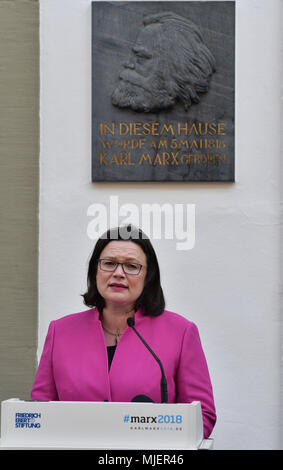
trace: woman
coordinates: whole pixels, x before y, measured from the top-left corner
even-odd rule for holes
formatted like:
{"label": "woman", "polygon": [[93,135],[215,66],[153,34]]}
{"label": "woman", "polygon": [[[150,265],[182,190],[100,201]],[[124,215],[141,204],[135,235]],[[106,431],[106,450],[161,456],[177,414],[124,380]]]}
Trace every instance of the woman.
{"label": "woman", "polygon": [[160,402],[160,382],[161,372],[159,364],[127,322],[129,318],[134,318],[135,328],[160,360],[163,367],[167,382],[168,402],[188,403],[194,401],[201,401],[204,430],[204,438],[208,438],[214,426],[216,419],[212,388],[205,357],[202,348],[197,328],[193,323],[175,313],[164,310],[165,305],[157,259],[150,241],[140,230],[128,227],[124,229],[111,229],[97,241],[89,263],[88,274],[88,291],[83,295],[85,304],[91,308],[82,312],[66,316],[50,323],[41,358],[31,394],[31,400],[94,401],[105,401],[128,402],[139,399],[141,395],[151,401]]}

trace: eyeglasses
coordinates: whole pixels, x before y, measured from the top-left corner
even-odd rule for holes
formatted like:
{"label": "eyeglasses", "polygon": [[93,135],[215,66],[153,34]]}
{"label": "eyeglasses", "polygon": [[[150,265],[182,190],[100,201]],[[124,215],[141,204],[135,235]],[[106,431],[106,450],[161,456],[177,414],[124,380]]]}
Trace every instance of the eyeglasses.
{"label": "eyeglasses", "polygon": [[137,275],[140,273],[142,266],[141,264],[129,262],[118,262],[107,259],[100,259],[98,260],[100,268],[100,269],[107,272],[113,272],[117,269],[118,265],[121,265],[124,273],[130,275]]}

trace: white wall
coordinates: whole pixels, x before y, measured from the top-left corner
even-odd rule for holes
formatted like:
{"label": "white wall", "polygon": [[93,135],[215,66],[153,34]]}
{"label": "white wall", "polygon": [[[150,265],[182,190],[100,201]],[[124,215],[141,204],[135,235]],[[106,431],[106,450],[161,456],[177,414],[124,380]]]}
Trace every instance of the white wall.
{"label": "white wall", "polygon": [[279,449],[280,322],[279,210],[280,194],[280,65],[280,0],[238,0],[236,4],[236,182],[227,184],[135,183],[91,184],[91,8],[89,0],[41,0],[41,155],[39,294],[39,355],[49,322],[63,315],[86,309],[79,294],[85,291],[87,262],[94,243],[87,236],[88,217],[87,210],[91,204],[99,202],[109,205],[109,196],[118,195],[120,203],[168,202],[196,205],[196,243],[194,249],[187,251],[176,251],[176,240],[153,241],[160,261],[163,285],[167,301],[167,308],[186,316],[198,325],[213,382],[218,419],[213,435],[216,449]]}

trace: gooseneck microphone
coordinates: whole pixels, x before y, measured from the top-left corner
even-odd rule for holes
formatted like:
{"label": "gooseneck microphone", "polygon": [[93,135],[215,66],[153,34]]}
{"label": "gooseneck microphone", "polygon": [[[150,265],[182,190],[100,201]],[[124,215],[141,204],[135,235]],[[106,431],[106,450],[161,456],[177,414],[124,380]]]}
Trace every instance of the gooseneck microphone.
{"label": "gooseneck microphone", "polygon": [[158,363],[161,370],[161,381],[160,385],[161,393],[161,403],[168,403],[168,399],[167,384],[166,377],[165,375],[163,366],[160,360],[150,347],[142,337],[135,327],[135,321],[133,317],[128,317],[127,322],[128,326],[132,328],[133,330],[137,335]]}

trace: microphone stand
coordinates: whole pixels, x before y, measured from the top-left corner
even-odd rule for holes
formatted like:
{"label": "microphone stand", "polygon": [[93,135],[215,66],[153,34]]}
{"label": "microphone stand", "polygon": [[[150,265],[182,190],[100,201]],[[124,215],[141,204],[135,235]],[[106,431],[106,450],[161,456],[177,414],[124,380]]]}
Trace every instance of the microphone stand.
{"label": "microphone stand", "polygon": [[161,371],[161,381],[160,385],[161,389],[161,403],[168,403],[168,399],[167,384],[166,378],[163,366],[160,360],[154,352],[145,341],[139,333],[134,326],[135,322],[134,318],[130,316],[127,320],[127,322],[128,326],[132,328],[134,332],[135,332],[142,342],[150,352],[158,363],[160,367]]}

